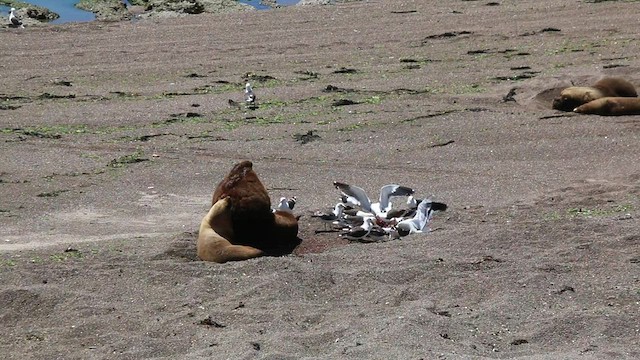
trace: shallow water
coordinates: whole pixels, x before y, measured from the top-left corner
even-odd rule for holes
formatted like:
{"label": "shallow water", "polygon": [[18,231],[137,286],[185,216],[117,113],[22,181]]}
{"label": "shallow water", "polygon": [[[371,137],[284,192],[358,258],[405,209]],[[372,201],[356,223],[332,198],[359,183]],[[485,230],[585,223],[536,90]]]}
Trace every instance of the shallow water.
{"label": "shallow water", "polygon": [[[240,3],[247,4],[252,6],[259,10],[263,10],[270,9],[269,7],[261,4],[259,0],[239,0]],[[294,5],[300,1],[298,0],[277,0],[277,4],[285,6]]]}
{"label": "shallow water", "polygon": [[[95,14],[79,9],[74,6],[79,0],[29,0],[25,2],[47,8],[61,16],[50,23],[57,24],[68,22],[83,22],[95,20]],[[8,8],[2,12],[8,12],[10,8]]]}
{"label": "shallow water", "polygon": [[[75,4],[79,2],[78,0],[30,0],[26,1],[22,1],[50,9],[60,15],[60,17],[50,23],[57,24],[71,22],[83,22],[95,20],[95,16],[93,13],[82,10],[75,7]],[[240,0],[240,2],[250,5],[260,10],[270,9],[268,7],[260,4],[260,0]],[[287,6],[296,4],[299,0],[278,0],[278,4]],[[0,11],[3,15],[8,16],[10,7],[0,5]]]}

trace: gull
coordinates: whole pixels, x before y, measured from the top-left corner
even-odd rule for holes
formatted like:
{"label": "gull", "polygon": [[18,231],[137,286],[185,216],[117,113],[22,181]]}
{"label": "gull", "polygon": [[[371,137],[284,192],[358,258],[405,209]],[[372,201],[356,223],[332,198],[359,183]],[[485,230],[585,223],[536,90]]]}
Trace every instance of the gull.
{"label": "gull", "polygon": [[245,86],[245,92],[244,96],[246,104],[250,106],[254,106],[255,105],[256,97],[249,82],[247,82]]}
{"label": "gull", "polygon": [[435,211],[443,210],[443,211],[447,209],[447,205],[443,203],[433,202],[429,199],[425,199],[418,204],[417,212],[413,218],[400,221],[396,225],[396,229],[401,236],[408,235],[414,233],[422,233],[430,230],[426,227],[432,218]]}
{"label": "gull", "polygon": [[385,217],[387,212],[392,208],[390,198],[396,196],[408,196],[413,194],[414,190],[408,187],[395,184],[388,184],[380,188],[379,202],[375,203],[371,203],[371,201],[364,190],[360,187],[339,182],[334,182],[334,186],[342,192],[344,196],[345,202],[359,206],[366,212],[375,214],[376,216]]}
{"label": "gull", "polygon": [[374,220],[375,222],[375,218],[371,213],[371,216],[353,215],[348,214],[344,214],[343,218],[340,223],[341,225],[345,225],[349,227],[353,227],[360,226],[364,223],[365,219],[370,218]]}
{"label": "gull", "polygon": [[413,195],[410,195],[407,200],[408,208],[404,209],[393,209],[388,211],[386,215],[387,220],[390,220],[400,218],[409,218],[415,216],[418,205],[418,203],[423,200],[416,199]]}
{"label": "gull", "polygon": [[357,226],[350,229],[346,232],[339,235],[341,236],[350,240],[361,240],[370,234],[374,224],[374,218],[366,218],[364,222],[361,226]]}
{"label": "gull", "polygon": [[24,26],[21,20],[14,14],[15,8],[11,8],[10,11],[9,20],[11,24],[12,25],[16,27],[24,28]]}
{"label": "gull", "polygon": [[279,211],[283,211],[287,212],[292,213],[293,208],[295,205],[295,197],[288,199],[285,197],[281,197],[278,205],[274,210],[273,208],[273,212]]}
{"label": "gull", "polygon": [[297,200],[296,196],[292,196],[294,197],[288,199],[287,202],[287,204],[290,210],[293,210],[297,202]]}
{"label": "gull", "polygon": [[324,223],[326,232],[326,227],[327,223],[332,224],[337,221],[341,221],[343,216],[344,204],[340,203],[337,203],[332,211],[328,213],[317,212],[310,216],[318,218]]}

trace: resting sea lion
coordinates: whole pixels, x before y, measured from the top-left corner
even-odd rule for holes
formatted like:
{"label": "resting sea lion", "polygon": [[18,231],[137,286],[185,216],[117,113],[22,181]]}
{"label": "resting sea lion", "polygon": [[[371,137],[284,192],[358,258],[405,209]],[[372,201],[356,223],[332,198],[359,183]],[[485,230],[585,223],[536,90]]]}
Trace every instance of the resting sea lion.
{"label": "resting sea lion", "polygon": [[231,203],[229,197],[225,197],[216,202],[202,220],[201,223],[197,243],[197,254],[200,259],[207,261],[212,261],[220,263],[236,260],[245,260],[263,255],[263,251],[249,246],[239,245],[234,245],[228,239],[233,239],[233,228],[232,230],[230,207]]}
{"label": "resting sea lion", "polygon": [[229,210],[233,233],[233,238],[228,240],[234,244],[250,246],[261,250],[266,255],[280,255],[292,252],[295,247],[302,241],[297,237],[298,229],[298,221],[294,215],[285,211],[272,211],[269,194],[253,169],[251,161],[242,161],[234,166],[224,179],[217,185],[212,198],[212,204],[225,197],[229,197],[231,203]]}
{"label": "resting sea lion", "polygon": [[629,82],[621,78],[607,77],[598,81],[592,86],[579,86],[569,87],[562,90],[559,97],[553,98],[552,108],[563,111],[572,111],[579,106],[588,102],[605,97],[638,97],[637,93],[633,85]]}
{"label": "resting sea lion", "polygon": [[604,97],[589,102],[578,107],[573,110],[577,113],[586,114],[594,114],[606,116],[633,115],[640,115],[640,98],[626,97]]}

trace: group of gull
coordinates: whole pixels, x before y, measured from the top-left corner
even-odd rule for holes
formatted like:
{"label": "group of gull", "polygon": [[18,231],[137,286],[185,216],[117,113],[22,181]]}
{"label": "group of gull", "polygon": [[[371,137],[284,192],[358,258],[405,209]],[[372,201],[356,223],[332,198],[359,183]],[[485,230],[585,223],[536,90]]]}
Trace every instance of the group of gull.
{"label": "group of gull", "polygon": [[[428,198],[420,200],[413,197],[414,189],[396,184],[389,184],[381,187],[378,202],[372,202],[364,190],[357,186],[335,181],[334,185],[341,193],[340,200],[330,212],[315,212],[312,217],[317,218],[325,224],[325,231],[341,231],[340,236],[353,241],[371,242],[389,239],[396,239],[414,233],[431,232],[429,226],[435,211],[443,211],[447,209],[447,205],[440,202],[435,202]],[[273,210],[292,212],[297,200],[296,197],[289,198],[281,197],[277,206]],[[245,86],[244,97],[246,107],[253,107],[256,103],[256,97],[251,85],[248,81]],[[392,197],[407,197],[407,208],[401,209],[393,209]],[[230,105],[238,105],[234,101],[229,99]],[[327,230],[327,225],[331,226],[331,230]]]}
{"label": "group of gull", "polygon": [[[414,197],[414,190],[408,187],[395,184],[386,185],[381,188],[378,202],[372,202],[363,189],[357,186],[335,181],[334,185],[341,193],[340,200],[332,211],[326,212],[317,211],[311,216],[320,220],[325,226],[324,231],[341,231],[339,236],[352,241],[369,242],[383,241],[389,239],[396,239],[410,234],[427,232],[431,231],[429,225],[436,211],[443,211],[447,209],[447,205],[427,198],[421,200]],[[275,210],[291,211],[297,202],[295,197],[288,199],[283,196]],[[392,197],[407,197],[407,208],[393,209]]]}

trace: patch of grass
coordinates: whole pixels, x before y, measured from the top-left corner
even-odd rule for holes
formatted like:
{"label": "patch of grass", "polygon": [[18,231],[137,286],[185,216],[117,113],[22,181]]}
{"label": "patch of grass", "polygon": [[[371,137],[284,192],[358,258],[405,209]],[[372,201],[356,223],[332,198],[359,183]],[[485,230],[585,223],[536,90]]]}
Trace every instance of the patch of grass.
{"label": "patch of grass", "polygon": [[226,119],[219,119],[218,121],[220,124],[223,130],[230,131],[239,128],[242,124],[243,126],[243,122],[225,118]]}
{"label": "patch of grass", "polygon": [[461,85],[456,85],[451,87],[450,89],[451,93],[456,94],[477,94],[486,92],[486,88],[482,86],[479,84],[459,84]]}
{"label": "patch of grass", "polygon": [[288,105],[286,102],[278,100],[269,100],[271,101],[261,102],[258,103],[258,107],[261,109],[267,109],[277,107],[284,107]]}
{"label": "patch of grass", "polygon": [[559,220],[577,218],[588,218],[612,216],[618,214],[627,213],[634,210],[634,206],[630,204],[620,204],[606,208],[569,208],[563,212],[555,211],[550,212],[543,215],[543,219],[548,220]]}
{"label": "patch of grass", "polygon": [[336,119],[330,119],[326,120],[322,120],[315,123],[318,125],[328,125],[333,123],[337,121]]}
{"label": "patch of grass", "polygon": [[319,75],[319,73],[313,71],[305,70],[303,71],[295,71],[293,72],[299,75],[301,75],[303,76],[298,78],[301,80],[308,80],[317,79]]}
{"label": "patch of grass", "polygon": [[604,44],[594,41],[584,41],[580,42],[572,41],[566,41],[555,48],[547,49],[546,52],[547,55],[555,55],[564,54],[572,52],[591,52],[596,51],[596,48],[602,47]]}
{"label": "patch of grass", "polygon": [[82,158],[90,159],[95,160],[100,160],[101,158],[100,156],[96,154],[87,153],[83,153],[79,155]]}
{"label": "patch of grass", "polygon": [[220,83],[216,85],[206,85],[199,87],[193,89],[193,94],[219,94],[231,92],[237,92],[239,93],[243,91],[244,85],[236,83]]}
{"label": "patch of grass", "polygon": [[112,160],[106,165],[109,167],[118,168],[123,167],[129,164],[137,163],[147,161],[150,159],[143,157],[145,152],[139,150],[131,154],[122,156]]}
{"label": "patch of grass", "polygon": [[560,220],[564,217],[557,211],[552,211],[554,212],[545,213],[542,218],[545,220],[549,220],[553,221]]}
{"label": "patch of grass", "polygon": [[363,100],[363,103],[372,104],[376,105],[381,103],[382,102],[382,98],[379,96],[372,96]]}
{"label": "patch of grass", "polygon": [[50,259],[56,261],[60,262],[65,261],[68,259],[79,259],[83,258],[83,253],[78,250],[74,248],[69,247],[61,253],[58,253],[50,255]]}
{"label": "patch of grass", "polygon": [[11,133],[44,138],[51,138],[56,139],[61,138],[62,135],[75,134],[83,134],[88,132],[88,126],[83,124],[77,125],[64,125],[39,126],[23,128],[4,128],[0,129],[0,133],[11,134]]}
{"label": "patch of grass", "polygon": [[11,259],[0,259],[0,267],[12,267],[16,266],[16,264],[15,260]]}
{"label": "patch of grass", "polygon": [[275,115],[277,116],[266,118],[268,117],[256,117],[255,121],[253,122],[256,124],[262,125],[277,124],[284,123],[285,119],[283,115]]}
{"label": "patch of grass", "polygon": [[607,209],[595,208],[591,209],[587,208],[571,208],[567,210],[567,215],[570,217],[596,217],[609,216],[621,213],[625,213],[633,210],[633,206],[630,204],[622,204],[613,206]]}
{"label": "patch of grass", "polygon": [[[282,83],[282,81],[275,79],[270,79],[268,80],[263,82],[259,82],[260,86],[259,84],[258,90],[260,87],[265,88],[273,88],[281,85]],[[254,88],[254,92],[256,89],[257,88]]]}

